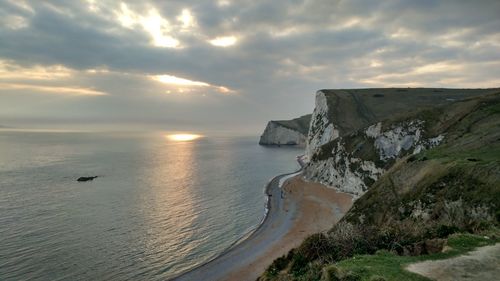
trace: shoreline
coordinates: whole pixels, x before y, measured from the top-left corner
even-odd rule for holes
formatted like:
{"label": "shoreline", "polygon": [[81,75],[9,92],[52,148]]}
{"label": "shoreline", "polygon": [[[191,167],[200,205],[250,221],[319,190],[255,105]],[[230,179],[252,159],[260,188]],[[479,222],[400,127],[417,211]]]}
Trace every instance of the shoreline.
{"label": "shoreline", "polygon": [[[308,183],[303,181],[299,175],[302,170],[302,166],[299,160],[300,169],[294,172],[279,175],[272,178],[267,184],[265,189],[266,199],[266,209],[263,220],[256,228],[236,241],[224,251],[199,265],[172,278],[177,281],[188,280],[255,280],[271,263],[276,258],[287,253],[290,249],[299,245],[305,237],[311,234],[329,229],[347,210],[353,204],[351,195],[341,193],[317,183]],[[325,218],[318,218],[316,214],[322,213]]]}
{"label": "shoreline", "polygon": [[273,181],[281,179],[283,177],[302,172],[302,165],[298,171],[292,172],[278,175],[273,177],[266,185],[264,189],[264,194],[266,195],[266,199],[264,215],[262,219],[256,227],[245,234],[240,238],[233,243],[220,253],[212,257],[206,261],[195,267],[179,274],[168,280],[182,280],[179,278],[183,278],[184,275],[188,274],[193,271],[197,270],[197,269],[206,265],[222,256],[231,250],[252,237],[265,223],[269,216],[269,213],[271,209],[271,199],[272,195],[270,191]]}

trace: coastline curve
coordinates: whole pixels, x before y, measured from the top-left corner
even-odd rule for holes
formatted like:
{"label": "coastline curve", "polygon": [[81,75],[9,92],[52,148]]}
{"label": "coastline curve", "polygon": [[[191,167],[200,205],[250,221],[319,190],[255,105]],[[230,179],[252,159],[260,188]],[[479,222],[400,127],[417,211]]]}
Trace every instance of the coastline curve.
{"label": "coastline curve", "polygon": [[[258,225],[233,243],[220,253],[204,262],[169,279],[173,281],[196,280],[196,276],[203,275],[203,280],[219,280],[221,276],[207,276],[205,272],[203,274],[201,271],[210,271],[209,267],[214,263],[227,257],[232,253],[240,250],[239,247],[246,243],[250,243],[252,239],[257,239],[260,233],[267,225],[270,221],[270,216],[272,215],[273,205],[273,198],[277,198],[275,205],[277,210],[282,203],[280,180],[285,177],[301,173],[303,169],[304,163],[300,160],[301,158],[297,156],[297,161],[299,165],[299,169],[293,172],[278,175],[272,178],[266,185],[264,191],[266,198],[264,217]],[[199,270],[201,274],[196,274]],[[214,274],[217,275],[224,275],[222,274]]]}

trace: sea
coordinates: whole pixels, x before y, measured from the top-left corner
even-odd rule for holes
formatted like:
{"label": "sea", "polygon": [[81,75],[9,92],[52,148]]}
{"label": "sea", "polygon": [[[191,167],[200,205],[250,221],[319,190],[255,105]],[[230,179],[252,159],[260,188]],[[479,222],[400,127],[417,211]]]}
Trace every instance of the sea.
{"label": "sea", "polygon": [[[207,136],[191,141],[174,141],[166,137],[166,132],[130,133],[23,131],[5,131],[0,131],[0,280],[166,280],[211,259],[247,235],[262,222],[265,212],[264,187],[273,176],[297,170],[296,156],[302,153],[303,149],[288,147],[264,147],[258,145],[258,137],[215,137]],[[83,176],[99,176],[92,181],[80,182],[76,179]]]}

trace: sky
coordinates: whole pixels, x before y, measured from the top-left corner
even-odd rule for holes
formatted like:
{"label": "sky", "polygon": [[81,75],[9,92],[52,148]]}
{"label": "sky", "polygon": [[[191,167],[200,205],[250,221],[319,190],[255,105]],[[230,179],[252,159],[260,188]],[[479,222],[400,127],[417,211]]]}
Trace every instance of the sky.
{"label": "sky", "polygon": [[500,0],[433,1],[311,0],[224,0],[108,1],[104,0],[68,1],[61,0],[43,1],[0,0],[0,125],[19,127],[83,129],[166,130],[258,134],[263,130],[268,120],[288,119],[313,112],[315,91],[326,88],[417,87],[483,88],[500,86]]}

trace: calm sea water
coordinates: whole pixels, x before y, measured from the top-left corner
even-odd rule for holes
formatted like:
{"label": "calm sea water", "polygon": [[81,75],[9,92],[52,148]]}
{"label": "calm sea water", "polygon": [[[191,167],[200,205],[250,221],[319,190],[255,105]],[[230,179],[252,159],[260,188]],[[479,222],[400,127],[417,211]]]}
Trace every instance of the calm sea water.
{"label": "calm sea water", "polygon": [[[292,171],[298,168],[294,158],[303,150],[290,148],[269,148],[258,146],[256,138],[205,138],[190,142],[173,142],[158,134],[131,135],[121,134],[24,132],[4,132],[0,133],[0,280],[164,280],[192,267],[218,254],[258,225],[264,214],[265,199],[263,189],[268,180],[276,174]],[[75,182],[79,176],[100,175],[92,182]]]}

